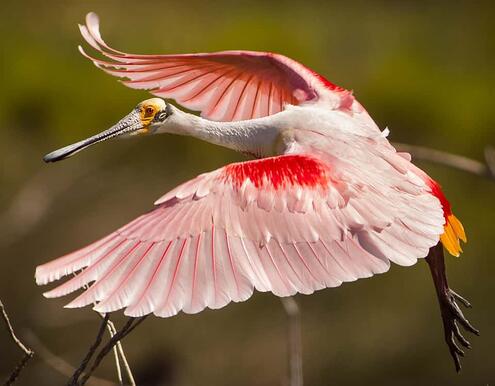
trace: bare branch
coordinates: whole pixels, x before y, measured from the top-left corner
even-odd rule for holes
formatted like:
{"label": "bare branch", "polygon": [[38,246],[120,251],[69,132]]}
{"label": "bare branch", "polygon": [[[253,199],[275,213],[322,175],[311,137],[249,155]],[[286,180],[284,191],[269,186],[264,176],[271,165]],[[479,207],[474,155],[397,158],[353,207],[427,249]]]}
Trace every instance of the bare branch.
{"label": "bare branch", "polygon": [[[40,339],[33,331],[28,329],[26,332],[26,338],[34,347],[36,349],[37,355],[40,359],[44,361],[47,365],[68,378],[70,378],[76,370],[75,368],[63,359],[56,355],[47,347],[43,343]],[[115,386],[115,383],[108,380],[92,376],[90,380],[88,381],[88,385],[93,386]]]}
{"label": "bare branch", "polygon": [[393,145],[400,151],[408,152],[416,159],[432,162],[466,172],[495,181],[495,150],[489,146],[485,149],[485,160],[486,164],[466,157],[438,150],[420,146],[400,143],[394,143]]}
{"label": "bare branch", "polygon": [[91,368],[82,378],[79,385],[84,385],[87,381],[91,375],[96,369],[99,365],[103,359],[115,345],[131,332],[148,317],[144,316],[139,318],[130,318],[122,328],[122,329],[118,331],[100,351],[96,357]]}
{"label": "bare branch", "polygon": [[[119,354],[116,346],[114,346],[113,349],[114,358],[116,367],[117,374],[117,378],[120,386],[123,386],[123,381]],[[115,328],[112,322],[109,319],[107,326],[108,332],[109,330],[110,338],[114,337],[115,332]]]}
{"label": "bare branch", "polygon": [[130,367],[124,352],[122,345],[120,341],[118,341],[117,344],[117,349],[121,358],[130,386],[136,386],[136,382],[133,375]]}
{"label": "bare branch", "polygon": [[303,386],[303,371],[302,348],[301,325],[300,310],[297,303],[293,297],[282,297],[281,300],[283,306],[288,317],[288,321],[289,327],[288,331],[289,359],[289,386]]}
{"label": "bare branch", "polygon": [[26,347],[17,337],[15,333],[4,305],[2,301],[0,299],[0,308],[2,315],[2,317],[7,327],[9,333],[11,337],[14,342],[26,355],[31,355],[31,357],[34,353],[31,349]]}
{"label": "bare branch", "polygon": [[[118,352],[122,361],[124,369],[125,369],[126,373],[130,386],[136,386],[136,383],[129,364],[124,352],[121,341],[118,341],[116,345],[117,349]],[[117,332],[114,326],[114,336]]]}
{"label": "bare branch", "polygon": [[487,146],[485,149],[484,153],[486,162],[490,172],[492,176],[495,176],[495,148],[491,146]]}
{"label": "bare branch", "polygon": [[34,353],[30,354],[25,354],[21,360],[17,365],[3,385],[8,386],[14,384],[18,377],[20,373],[26,365],[29,360],[33,357]]}
{"label": "bare branch", "polygon": [[4,305],[0,299],[0,308],[1,314],[6,326],[10,336],[12,340],[19,348],[24,354],[24,356],[12,372],[7,379],[4,384],[7,385],[12,385],[16,380],[23,369],[26,365],[29,360],[34,356],[34,351],[29,348],[22,343],[15,333]]}
{"label": "bare branch", "polygon": [[89,363],[89,362],[95,353],[98,347],[101,343],[109,318],[109,314],[106,314],[103,319],[98,332],[94,343],[90,347],[86,355],[80,365],[76,370],[69,381],[67,386],[75,386],[79,385],[78,381],[80,376],[85,370]]}
{"label": "bare branch", "polygon": [[[113,348],[116,365],[117,369],[118,377],[120,384],[123,384],[121,369],[120,361],[121,361],[126,373],[130,386],[136,386],[136,383],[130,367],[124,351],[122,345],[119,340]],[[115,326],[110,319],[108,322],[108,327],[110,334],[111,339],[117,332]],[[99,313],[100,317],[104,317],[104,314]],[[119,361],[119,357],[120,355],[120,359]]]}

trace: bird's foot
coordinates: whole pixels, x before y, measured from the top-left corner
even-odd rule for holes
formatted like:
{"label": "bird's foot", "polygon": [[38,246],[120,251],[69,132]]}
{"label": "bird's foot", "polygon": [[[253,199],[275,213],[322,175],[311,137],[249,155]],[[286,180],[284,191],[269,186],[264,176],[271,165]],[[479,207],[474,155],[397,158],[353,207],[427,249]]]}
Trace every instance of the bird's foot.
{"label": "bird's foot", "polygon": [[470,348],[470,343],[461,333],[458,324],[465,330],[474,334],[479,335],[479,331],[475,328],[472,325],[463,314],[458,304],[459,303],[468,308],[472,305],[465,299],[450,288],[449,287],[446,274],[442,244],[441,243],[431,248],[426,258],[434,283],[441,312],[444,330],[444,337],[450,353],[454,361],[455,367],[458,373],[461,369],[460,357],[464,357],[464,353],[458,344],[466,348]]}
{"label": "bird's foot", "polygon": [[461,366],[460,357],[464,357],[464,352],[459,346],[459,344],[468,349],[471,348],[470,342],[461,334],[458,324],[460,324],[465,330],[479,336],[479,331],[472,325],[462,312],[457,302],[458,302],[467,308],[472,308],[471,304],[464,298],[451,289],[447,287],[440,299],[441,312],[444,329],[445,339],[456,368],[457,373],[461,370]]}

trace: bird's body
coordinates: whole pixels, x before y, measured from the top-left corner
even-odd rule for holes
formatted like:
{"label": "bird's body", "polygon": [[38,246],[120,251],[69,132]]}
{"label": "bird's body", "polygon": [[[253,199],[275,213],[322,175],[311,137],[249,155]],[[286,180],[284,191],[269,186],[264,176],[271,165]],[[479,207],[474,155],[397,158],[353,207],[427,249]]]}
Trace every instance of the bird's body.
{"label": "bird's body", "polygon": [[114,127],[96,136],[49,154],[44,160],[53,161],[65,158],[90,145],[118,135],[141,133],[167,133],[188,135],[253,156],[255,160],[237,163],[203,174],[171,191],[157,201],[156,208],[94,244],[37,268],[36,279],[41,285],[82,270],[77,275],[45,295],[52,297],[65,295],[93,282],[92,286],[70,303],[70,308],[95,303],[97,311],[108,312],[123,308],[129,316],[147,315],[170,316],[182,310],[189,313],[199,312],[206,307],[219,308],[231,301],[243,301],[250,297],[254,289],[284,296],[313,291],[387,271],[391,261],[401,265],[410,265],[425,256],[441,241],[453,256],[461,252],[459,240],[465,240],[464,231],[438,184],[411,163],[410,155],[397,152],[387,140],[388,130],[381,131],[353,95],[291,59],[276,54],[236,51],[207,54],[173,55],[128,55],[110,48],[101,40],[96,16],[91,13],[81,31],[87,42],[112,61],[90,58],[99,67],[113,75],[127,77],[126,85],[136,88],[149,88],[155,95],[173,98],[190,109],[202,110],[202,117],[186,113],[158,98],[144,101]]}

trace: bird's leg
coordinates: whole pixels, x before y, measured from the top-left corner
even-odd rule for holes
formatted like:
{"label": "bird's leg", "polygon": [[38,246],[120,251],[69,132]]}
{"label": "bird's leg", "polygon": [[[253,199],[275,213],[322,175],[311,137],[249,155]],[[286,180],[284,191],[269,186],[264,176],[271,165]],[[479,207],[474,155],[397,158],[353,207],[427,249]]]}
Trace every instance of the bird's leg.
{"label": "bird's leg", "polygon": [[443,250],[443,245],[440,243],[430,249],[428,256],[426,258],[434,283],[440,308],[443,323],[445,339],[456,368],[457,373],[461,370],[460,356],[464,356],[464,353],[456,342],[457,341],[466,348],[471,348],[470,344],[461,333],[457,324],[458,323],[466,330],[479,336],[479,331],[471,325],[471,323],[466,319],[458,305],[457,301],[470,309],[471,304],[461,296],[449,288],[446,275]]}

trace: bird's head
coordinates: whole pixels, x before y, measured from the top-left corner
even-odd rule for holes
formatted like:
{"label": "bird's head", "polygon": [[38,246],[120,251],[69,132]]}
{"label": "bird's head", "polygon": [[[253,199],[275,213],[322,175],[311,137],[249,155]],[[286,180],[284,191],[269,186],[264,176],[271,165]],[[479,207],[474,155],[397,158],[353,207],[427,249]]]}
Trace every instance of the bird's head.
{"label": "bird's head", "polygon": [[65,159],[86,148],[92,145],[106,140],[111,138],[127,136],[151,134],[157,131],[165,122],[172,113],[172,106],[160,98],[152,98],[139,103],[131,112],[110,128],[98,134],[86,139],[59,149],[48,154],[43,157],[45,162],[55,162]]}

